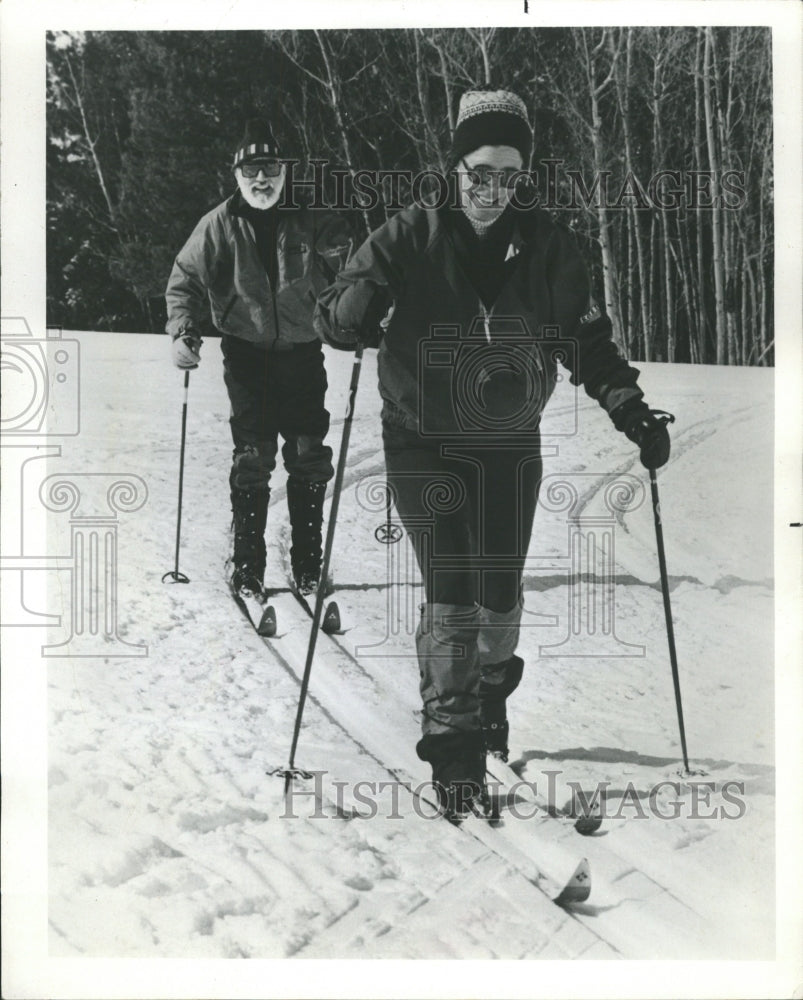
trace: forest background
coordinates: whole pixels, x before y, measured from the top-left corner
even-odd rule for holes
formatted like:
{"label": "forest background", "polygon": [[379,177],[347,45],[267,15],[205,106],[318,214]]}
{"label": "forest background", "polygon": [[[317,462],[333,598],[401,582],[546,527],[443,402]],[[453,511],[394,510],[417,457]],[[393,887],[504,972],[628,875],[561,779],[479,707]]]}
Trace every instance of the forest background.
{"label": "forest background", "polygon": [[541,204],[577,234],[593,272],[595,291],[611,317],[617,342],[632,360],[753,365],[773,365],[773,167],[771,30],[764,27],[579,27],[265,31],[138,31],[47,34],[47,323],[69,329],[159,333],[165,326],[164,288],[174,258],[201,215],[235,190],[230,162],[247,116],[268,116],[285,154],[296,159],[295,179],[322,178],[328,201],[363,190],[370,172],[384,172],[386,180],[353,207],[355,227],[365,236],[415,195],[408,179],[427,171],[443,171],[462,91],[475,87],[502,86],[520,93],[529,107],[535,140],[530,167]]}

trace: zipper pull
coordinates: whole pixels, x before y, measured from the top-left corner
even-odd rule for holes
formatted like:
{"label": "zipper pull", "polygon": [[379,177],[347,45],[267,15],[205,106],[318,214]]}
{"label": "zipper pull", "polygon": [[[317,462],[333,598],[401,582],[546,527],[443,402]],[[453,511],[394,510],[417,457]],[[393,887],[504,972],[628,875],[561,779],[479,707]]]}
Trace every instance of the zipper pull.
{"label": "zipper pull", "polygon": [[483,315],[485,333],[487,342],[491,344],[491,336],[489,320],[490,320],[490,316],[488,311],[482,302],[480,302],[481,307]]}

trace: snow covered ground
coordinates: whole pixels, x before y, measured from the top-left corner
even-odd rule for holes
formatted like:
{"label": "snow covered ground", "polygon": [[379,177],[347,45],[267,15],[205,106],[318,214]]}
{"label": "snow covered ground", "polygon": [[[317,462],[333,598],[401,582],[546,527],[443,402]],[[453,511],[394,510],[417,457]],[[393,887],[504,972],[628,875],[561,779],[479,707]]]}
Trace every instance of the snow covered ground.
{"label": "snow covered ground", "polygon": [[[283,818],[282,782],[265,771],[286,764],[299,686],[244,624],[227,595],[222,569],[228,543],[228,410],[217,340],[204,343],[201,366],[190,378],[180,566],[190,585],[164,584],[161,575],[173,568],[182,376],[170,365],[164,337],[81,333],[81,349],[81,429],[48,464],[47,473],[139,476],[147,487],[147,502],[117,516],[118,637],[146,648],[146,654],[48,657],[49,948],[51,956],[153,958],[564,958],[584,951],[534,913],[521,877],[461,831],[407,812],[395,818],[385,797],[373,819],[349,818],[309,796],[294,801],[295,818]],[[616,928],[614,954],[627,958],[771,959],[775,948],[775,856],[773,507],[773,371],[644,363],[641,383],[650,404],[675,412],[672,459],[659,477],[688,747],[695,779],[679,778],[680,751],[647,477],[631,444],[615,432],[598,405],[563,381],[548,408],[546,475],[525,577],[524,681],[510,703],[514,767],[542,790],[555,772],[560,800],[567,781],[607,786],[607,820],[599,837],[576,840],[578,853],[612,852],[659,882],[700,917],[707,932],[697,938],[644,898],[612,914],[593,892],[584,916]],[[420,592],[406,541],[389,549],[373,538],[385,512],[370,486],[383,478],[374,352],[368,352],[360,387],[332,567],[339,603],[352,628],[342,640],[386,693],[383,723],[412,746],[417,736],[417,675],[412,638]],[[385,771],[315,702],[315,671],[296,763],[344,782],[385,780]],[[71,515],[66,509],[48,516],[48,552],[65,560],[51,572],[50,614],[62,614],[61,625],[46,632],[50,646],[69,638]],[[282,471],[276,473],[269,523],[269,577],[282,581],[287,522]],[[332,447],[338,446],[352,355],[327,352]],[[611,511],[609,487],[616,477],[635,491]],[[601,555],[604,538],[613,538],[615,562],[609,575]],[[613,612],[615,626],[603,633],[602,612]],[[581,579],[571,582],[572,544]],[[596,562],[582,545],[594,534]]]}

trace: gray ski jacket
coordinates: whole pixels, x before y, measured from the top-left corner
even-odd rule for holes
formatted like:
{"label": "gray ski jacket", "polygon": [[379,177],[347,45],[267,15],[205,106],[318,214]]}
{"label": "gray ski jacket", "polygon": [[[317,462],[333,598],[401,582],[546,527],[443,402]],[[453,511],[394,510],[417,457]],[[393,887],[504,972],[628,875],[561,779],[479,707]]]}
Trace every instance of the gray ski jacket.
{"label": "gray ski jacket", "polygon": [[316,298],[346,262],[353,241],[349,224],[334,212],[306,208],[280,209],[277,231],[278,285],[273,289],[257,249],[253,225],[238,211],[239,191],[202,217],[176,258],[166,288],[167,319],[166,331],[174,339],[191,329],[199,333],[210,310],[213,326],[222,334],[234,336],[270,350],[317,339],[312,320]]}

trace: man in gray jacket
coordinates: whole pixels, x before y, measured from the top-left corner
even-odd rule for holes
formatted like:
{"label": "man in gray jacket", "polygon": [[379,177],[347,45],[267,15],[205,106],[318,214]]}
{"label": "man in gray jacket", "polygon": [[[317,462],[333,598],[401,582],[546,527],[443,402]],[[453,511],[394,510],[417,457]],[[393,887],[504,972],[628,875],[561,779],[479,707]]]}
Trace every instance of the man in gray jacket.
{"label": "man in gray jacket", "polygon": [[172,337],[173,361],[180,368],[194,368],[199,364],[203,320],[209,315],[221,338],[225,380],[231,404],[230,424],[234,447],[230,481],[234,531],[232,585],[236,592],[262,597],[266,555],[265,539],[271,474],[275,469],[279,435],[283,438],[282,456],[288,473],[287,498],[291,527],[291,567],[296,585],[306,594],[314,591],[320,571],[322,514],[326,485],[333,474],[331,449],[324,443],[330,420],[324,402],[327,383],[320,340],[313,329],[312,316],[317,294],[330,283],[346,261],[351,242],[348,224],[333,213],[279,204],[287,170],[268,123],[260,119],[249,120],[232,162],[238,190],[201,219],[176,258],[166,290],[167,332]]}

